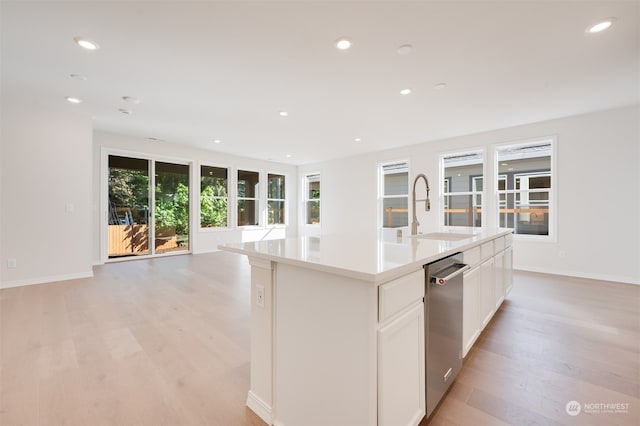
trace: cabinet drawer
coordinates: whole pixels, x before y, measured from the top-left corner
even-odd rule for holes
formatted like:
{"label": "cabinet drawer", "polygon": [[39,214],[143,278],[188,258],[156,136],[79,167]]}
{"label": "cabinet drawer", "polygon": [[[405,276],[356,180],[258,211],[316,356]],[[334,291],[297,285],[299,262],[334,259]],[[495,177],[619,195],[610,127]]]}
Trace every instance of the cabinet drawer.
{"label": "cabinet drawer", "polygon": [[482,247],[478,246],[464,252],[463,253],[463,259],[464,263],[471,266],[472,268],[479,264],[481,259],[481,248]]}
{"label": "cabinet drawer", "polygon": [[424,270],[420,270],[405,276],[384,284],[379,287],[379,321],[382,322],[416,302],[421,300],[424,296],[424,285],[425,275]]}
{"label": "cabinet drawer", "polygon": [[494,245],[493,241],[491,241],[481,245],[481,260],[484,261],[494,256]]}
{"label": "cabinet drawer", "polygon": [[513,241],[513,234],[511,233],[509,234],[508,234],[504,237],[505,239],[505,248],[509,247],[512,245]]}
{"label": "cabinet drawer", "polygon": [[498,253],[504,250],[505,246],[505,237],[499,237],[494,240],[494,247],[495,253]]}

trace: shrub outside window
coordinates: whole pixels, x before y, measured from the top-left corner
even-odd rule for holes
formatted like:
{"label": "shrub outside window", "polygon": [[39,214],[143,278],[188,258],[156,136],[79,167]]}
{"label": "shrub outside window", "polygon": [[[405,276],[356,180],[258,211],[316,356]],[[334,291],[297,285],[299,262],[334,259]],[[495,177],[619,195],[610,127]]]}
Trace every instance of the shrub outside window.
{"label": "shrub outside window", "polygon": [[320,225],[320,174],[310,174],[305,176],[305,190],[304,194],[305,210],[305,223],[309,225]]}
{"label": "shrub outside window", "polygon": [[228,168],[213,167],[201,165],[200,190],[200,226],[203,228],[215,228],[228,227]]}
{"label": "shrub outside window", "polygon": [[267,206],[268,224],[271,225],[278,224],[285,225],[285,176],[276,174],[268,174],[268,208]]}

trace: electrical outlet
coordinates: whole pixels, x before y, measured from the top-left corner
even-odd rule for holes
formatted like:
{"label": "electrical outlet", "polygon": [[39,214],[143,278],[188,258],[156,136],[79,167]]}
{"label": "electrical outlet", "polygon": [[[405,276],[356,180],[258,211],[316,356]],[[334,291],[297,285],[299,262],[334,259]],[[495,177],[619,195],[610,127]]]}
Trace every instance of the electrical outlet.
{"label": "electrical outlet", "polygon": [[17,268],[17,260],[12,258],[7,260],[7,267],[10,268]]}
{"label": "electrical outlet", "polygon": [[262,285],[256,285],[256,304],[261,307],[265,307],[265,297],[264,286]]}

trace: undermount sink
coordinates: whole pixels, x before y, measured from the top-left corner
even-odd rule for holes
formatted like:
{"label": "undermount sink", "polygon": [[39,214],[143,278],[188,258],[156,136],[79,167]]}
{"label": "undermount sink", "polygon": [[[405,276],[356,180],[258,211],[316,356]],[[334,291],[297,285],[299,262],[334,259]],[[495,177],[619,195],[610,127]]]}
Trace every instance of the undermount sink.
{"label": "undermount sink", "polygon": [[408,237],[413,238],[424,239],[447,240],[456,241],[471,238],[477,234],[455,233],[435,232],[433,233],[419,234],[415,235],[411,235]]}

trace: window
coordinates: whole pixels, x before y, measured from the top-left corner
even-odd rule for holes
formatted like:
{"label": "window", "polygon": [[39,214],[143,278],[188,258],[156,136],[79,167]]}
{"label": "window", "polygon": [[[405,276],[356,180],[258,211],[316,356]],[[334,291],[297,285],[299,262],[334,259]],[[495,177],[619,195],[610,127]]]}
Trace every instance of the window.
{"label": "window", "polygon": [[190,165],[115,155],[107,155],[108,174],[107,187],[108,217],[105,244],[108,258],[150,255],[189,250],[191,204],[190,203]]}
{"label": "window", "polygon": [[305,185],[304,183],[305,190],[304,194],[305,208],[305,216],[306,218],[305,223],[309,225],[320,225],[320,174],[310,174],[305,176]]}
{"label": "window", "polygon": [[285,224],[285,176],[276,174],[268,174],[268,206],[267,210],[268,216],[268,225],[279,224]]}
{"label": "window", "polygon": [[550,236],[550,215],[552,211],[552,152],[553,148],[551,139],[502,147],[497,150],[498,172],[499,226],[513,228],[515,234]]}
{"label": "window", "polygon": [[250,171],[238,170],[237,187],[237,222],[238,226],[254,226],[259,225],[259,173]]}
{"label": "window", "polygon": [[151,184],[150,172],[152,164],[152,160],[108,155],[108,208],[109,212],[106,237],[107,245],[107,256],[111,258],[152,254],[150,240],[150,229],[153,225],[153,214],[150,214]]}
{"label": "window", "polygon": [[228,227],[228,172],[227,168],[205,166],[201,166],[200,203],[200,223],[202,228]]}
{"label": "window", "polygon": [[384,164],[380,165],[380,191],[382,204],[381,215],[382,228],[394,228],[408,226],[408,189],[409,185],[408,180],[408,161],[399,162]]}
{"label": "window", "polygon": [[189,198],[189,165],[155,161],[155,207],[154,212],[155,232],[154,253],[162,253],[188,250],[189,240],[190,207]]}
{"label": "window", "polygon": [[441,162],[443,192],[442,213],[444,226],[462,226],[481,227],[483,223],[482,213],[484,198],[484,189],[483,176],[484,172],[482,151],[472,151],[442,155]]}

